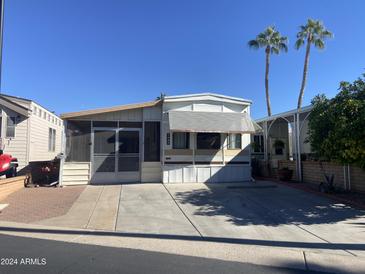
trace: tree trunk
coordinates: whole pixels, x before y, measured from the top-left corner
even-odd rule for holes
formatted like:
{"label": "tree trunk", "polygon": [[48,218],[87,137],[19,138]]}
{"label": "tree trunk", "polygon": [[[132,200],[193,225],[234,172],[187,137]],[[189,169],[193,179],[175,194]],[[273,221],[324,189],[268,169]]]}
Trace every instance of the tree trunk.
{"label": "tree trunk", "polygon": [[271,107],[269,91],[269,74],[270,56],[270,49],[268,46],[265,51],[266,55],[266,62],[265,79],[265,86],[266,98],[267,106],[268,116],[271,116]]}
{"label": "tree trunk", "polygon": [[306,48],[305,60],[304,65],[303,73],[302,82],[298,99],[298,103],[297,108],[299,110],[301,109],[305,86],[306,86],[307,74],[309,60],[311,43],[311,38],[312,37],[308,36]]}

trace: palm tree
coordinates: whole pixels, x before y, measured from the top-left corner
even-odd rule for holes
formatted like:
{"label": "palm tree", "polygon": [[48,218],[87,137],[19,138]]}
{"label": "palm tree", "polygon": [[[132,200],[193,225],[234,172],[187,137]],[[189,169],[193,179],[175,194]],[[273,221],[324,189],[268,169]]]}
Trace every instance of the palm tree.
{"label": "palm tree", "polygon": [[297,40],[295,44],[295,48],[298,49],[306,43],[306,51],[304,65],[303,73],[302,82],[298,99],[298,103],[297,107],[298,111],[301,107],[304,94],[305,84],[306,86],[308,68],[309,58],[312,43],[316,48],[320,49],[324,49],[325,44],[324,43],[325,38],[332,38],[333,34],[327,30],[321,21],[317,20],[308,19],[307,24],[300,26],[300,30],[297,34]]}
{"label": "palm tree", "polygon": [[265,48],[266,59],[265,80],[265,85],[266,97],[268,116],[271,116],[271,106],[269,92],[269,77],[270,55],[273,54],[278,54],[282,51],[288,52],[287,45],[288,41],[287,37],[283,37],[273,26],[268,26],[264,31],[257,35],[256,39],[248,41],[248,46],[253,49]]}

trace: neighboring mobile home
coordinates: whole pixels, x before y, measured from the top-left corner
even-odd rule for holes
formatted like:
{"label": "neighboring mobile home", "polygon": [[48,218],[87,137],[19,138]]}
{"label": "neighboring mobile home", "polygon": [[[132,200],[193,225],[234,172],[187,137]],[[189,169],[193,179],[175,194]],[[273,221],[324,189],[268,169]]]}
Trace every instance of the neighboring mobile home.
{"label": "neighboring mobile home", "polygon": [[[255,121],[262,129],[262,131],[252,136],[253,148],[252,154],[254,158],[269,162],[271,168],[278,168],[278,160],[296,160],[296,164],[300,167],[297,168],[298,171],[297,178],[301,178],[301,166],[300,164],[301,158],[310,158],[312,154],[310,143],[308,141],[308,119],[312,109],[312,106],[307,106],[302,108],[299,111],[296,109],[277,114],[259,119]],[[283,143],[283,147],[278,147],[274,144],[279,140]]]}
{"label": "neighboring mobile home", "polygon": [[204,93],[178,96],[167,96],[159,100],[138,104],[125,105],[107,108],[68,113],[61,115],[65,122],[66,143],[64,147],[65,158],[62,164],[61,185],[67,185],[93,183],[148,182],[179,183],[190,182],[222,182],[245,181],[251,180],[250,153],[250,134],[255,132],[255,125],[250,116],[251,101],[217,94]]}
{"label": "neighboring mobile home", "polygon": [[17,158],[19,164],[18,171],[22,171],[27,167],[30,162],[41,161],[48,161],[53,159],[61,152],[61,139],[63,128],[63,122],[59,117],[50,111],[33,101],[26,99],[3,94],[0,94],[0,148],[5,153]]}

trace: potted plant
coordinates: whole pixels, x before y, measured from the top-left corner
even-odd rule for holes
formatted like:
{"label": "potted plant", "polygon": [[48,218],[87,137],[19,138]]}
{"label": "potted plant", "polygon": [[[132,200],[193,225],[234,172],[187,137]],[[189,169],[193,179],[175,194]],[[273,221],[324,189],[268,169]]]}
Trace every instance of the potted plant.
{"label": "potted plant", "polygon": [[281,155],[283,154],[283,150],[285,146],[284,140],[283,142],[281,139],[276,139],[273,144],[273,146],[275,149],[275,154],[277,155]]}
{"label": "potted plant", "polygon": [[285,168],[282,168],[278,170],[278,174],[279,180],[284,181],[290,181],[292,178],[293,174],[293,170],[291,170],[287,167],[283,167]]}

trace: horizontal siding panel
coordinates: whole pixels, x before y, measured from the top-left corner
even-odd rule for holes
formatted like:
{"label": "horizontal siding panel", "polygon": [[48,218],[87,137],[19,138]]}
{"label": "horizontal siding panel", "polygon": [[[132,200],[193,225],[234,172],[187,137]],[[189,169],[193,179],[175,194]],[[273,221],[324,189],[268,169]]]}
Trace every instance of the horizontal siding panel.
{"label": "horizontal siding panel", "polygon": [[[61,151],[61,139],[63,127],[58,124],[56,125],[53,123],[40,117],[32,115],[31,120],[31,135],[30,144],[31,148],[30,161],[45,161],[54,159]],[[48,151],[49,141],[48,139],[49,135],[49,128],[52,128],[56,130],[56,140],[55,151]]]}

